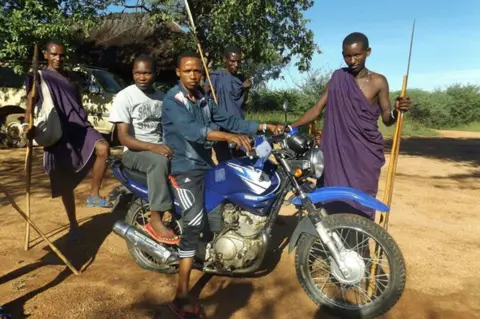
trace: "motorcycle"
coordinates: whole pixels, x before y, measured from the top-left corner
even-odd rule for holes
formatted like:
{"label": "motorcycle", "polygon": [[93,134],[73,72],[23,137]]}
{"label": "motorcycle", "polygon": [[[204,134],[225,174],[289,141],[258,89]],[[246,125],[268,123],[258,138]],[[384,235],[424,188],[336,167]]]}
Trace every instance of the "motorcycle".
{"label": "motorcycle", "polygon": [[[293,129],[279,135],[267,137],[262,135],[256,137],[252,153],[247,156],[227,161],[213,167],[205,173],[205,208],[211,229],[220,229],[211,236],[203,235],[195,257],[196,268],[206,273],[231,276],[253,274],[261,266],[267,251],[273,227],[289,190],[294,194],[286,201],[298,208],[299,222],[290,238],[289,253],[295,250],[295,267],[298,280],[309,298],[317,305],[326,308],[337,315],[352,317],[372,318],[382,315],[394,306],[400,298],[405,287],[406,273],[404,258],[397,244],[388,232],[367,218],[352,214],[328,214],[324,207],[324,202],[350,200],[382,212],[389,212],[389,207],[363,192],[349,187],[330,187],[314,188],[310,180],[320,178],[323,173],[323,152],[313,141],[311,137]],[[150,238],[143,229],[149,218],[148,192],[145,174],[125,168],[119,158],[110,158],[109,163],[114,175],[122,184],[116,191],[118,202],[124,196],[131,196],[125,220],[116,221],[113,232],[125,239],[130,255],[141,268],[168,274],[177,274],[179,257],[175,246],[163,245]],[[168,224],[180,237],[183,229],[179,204],[175,202],[175,210]],[[284,103],[285,118],[288,109]],[[270,159],[272,154],[276,162]]]}

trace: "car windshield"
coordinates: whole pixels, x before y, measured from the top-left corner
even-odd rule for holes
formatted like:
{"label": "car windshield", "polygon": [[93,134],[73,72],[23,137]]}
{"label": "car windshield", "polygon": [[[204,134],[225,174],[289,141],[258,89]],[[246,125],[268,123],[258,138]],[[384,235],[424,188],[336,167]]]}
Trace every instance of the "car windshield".
{"label": "car windshield", "polygon": [[121,78],[116,75],[109,72],[104,71],[100,70],[91,70],[91,71],[99,85],[102,87],[105,93],[115,94],[119,92],[121,90],[126,87],[125,83],[124,82]]}

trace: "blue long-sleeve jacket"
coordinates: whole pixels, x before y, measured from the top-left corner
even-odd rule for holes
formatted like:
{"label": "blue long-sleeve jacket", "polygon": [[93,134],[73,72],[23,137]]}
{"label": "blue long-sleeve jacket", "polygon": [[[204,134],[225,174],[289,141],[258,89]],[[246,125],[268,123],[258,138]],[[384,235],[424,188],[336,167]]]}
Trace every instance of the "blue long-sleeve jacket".
{"label": "blue long-sleeve jacket", "polygon": [[186,90],[179,83],[168,91],[163,101],[162,119],[163,133],[163,143],[173,150],[174,156],[171,162],[171,173],[176,174],[193,170],[203,169],[207,170],[213,165],[211,147],[214,143],[206,140],[207,135],[213,130],[217,130],[221,127],[233,133],[252,135],[256,133],[260,124],[255,121],[248,121],[240,119],[233,115],[227,113],[210,100],[204,99],[204,93],[201,89],[196,103],[188,99]]}

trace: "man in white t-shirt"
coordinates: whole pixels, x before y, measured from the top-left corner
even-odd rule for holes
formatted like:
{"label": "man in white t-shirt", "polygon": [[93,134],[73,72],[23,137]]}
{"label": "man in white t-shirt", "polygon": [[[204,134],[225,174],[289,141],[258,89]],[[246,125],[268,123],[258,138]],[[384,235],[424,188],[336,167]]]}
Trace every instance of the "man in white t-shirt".
{"label": "man in white t-shirt", "polygon": [[161,215],[165,212],[170,212],[173,206],[168,183],[169,167],[169,159],[174,155],[167,146],[162,144],[162,128],[161,124],[162,108],[164,93],[156,90],[152,86],[155,78],[156,68],[155,62],[150,56],[142,55],[135,59],[133,67],[133,76],[135,83],[125,88],[117,94],[111,108],[109,121],[115,124],[119,140],[124,147],[123,165],[131,169],[146,173],[147,177],[148,195],[151,213],[150,221],[145,227],[146,232],[160,242],[173,245],[179,243],[179,238],[163,224]]}

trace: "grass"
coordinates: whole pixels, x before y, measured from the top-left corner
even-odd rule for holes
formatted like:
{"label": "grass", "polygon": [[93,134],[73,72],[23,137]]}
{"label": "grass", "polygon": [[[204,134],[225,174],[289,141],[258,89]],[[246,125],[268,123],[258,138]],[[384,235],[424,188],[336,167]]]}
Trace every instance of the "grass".
{"label": "grass", "polygon": [[480,132],[480,122],[475,122],[473,123],[467,124],[458,126],[453,128],[448,129],[444,129],[447,130],[461,131],[476,132]]}
{"label": "grass", "polygon": [[[246,119],[249,120],[254,120],[264,122],[280,123],[284,123],[285,121],[284,112],[276,111],[272,112],[250,112],[246,113]],[[287,120],[288,122],[292,122],[297,119],[303,114],[299,114],[291,112],[289,112],[287,116]]]}
{"label": "grass", "polygon": [[[439,134],[435,131],[425,127],[417,123],[410,121],[406,117],[402,130],[402,136],[435,136]],[[255,120],[263,122],[285,123],[284,114],[283,112],[276,111],[274,112],[250,112],[246,114],[246,118],[250,120]],[[378,123],[381,132],[383,136],[388,138],[393,136],[395,131],[395,125],[389,127],[385,127],[380,119]],[[297,119],[303,114],[299,113],[299,114],[293,112],[288,114],[287,121],[292,122]],[[480,132],[480,123],[478,123],[478,129]],[[320,123],[317,127],[321,127]]]}
{"label": "grass", "polygon": [[[440,135],[436,131],[423,126],[421,124],[405,119],[403,123],[402,132],[401,136],[435,136]],[[387,128],[380,120],[378,124],[381,132],[384,137],[393,137],[395,131],[396,125],[393,125]]]}

